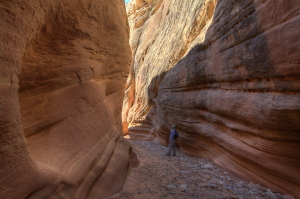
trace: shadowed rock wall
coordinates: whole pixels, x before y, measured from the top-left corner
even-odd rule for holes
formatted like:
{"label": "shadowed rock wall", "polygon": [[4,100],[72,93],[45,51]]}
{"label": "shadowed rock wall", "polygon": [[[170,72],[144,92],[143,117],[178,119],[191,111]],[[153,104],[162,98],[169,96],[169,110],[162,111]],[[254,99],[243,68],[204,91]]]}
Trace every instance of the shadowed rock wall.
{"label": "shadowed rock wall", "polygon": [[[176,6],[180,7],[171,20],[166,17],[152,23],[152,19],[159,11],[145,22],[143,26],[134,28],[133,19],[138,19],[141,15],[136,11],[135,15],[129,17],[131,25],[134,30],[131,36],[131,42],[134,54],[134,61],[133,65],[135,81],[134,88],[139,86],[137,77],[143,76],[143,80],[152,79],[144,82],[145,86],[134,90],[135,95],[132,101],[127,120],[129,124],[129,134],[135,139],[157,139],[166,145],[171,124],[176,124],[181,136],[178,142],[182,151],[188,154],[209,158],[219,165],[240,176],[260,183],[285,193],[291,193],[300,198],[300,134],[300,94],[300,79],[299,60],[300,48],[299,31],[300,25],[299,4],[297,0],[285,1],[281,0],[275,1],[249,0],[245,1],[216,1],[215,11],[212,18],[194,38],[188,45],[187,53],[182,56],[176,51],[177,47],[175,43],[185,42],[179,35],[186,30],[190,20],[188,13],[192,12],[195,16],[202,16],[201,12],[193,13],[192,9],[183,6],[181,1],[172,1],[173,7],[161,6],[161,12],[170,13],[175,10]],[[148,40],[141,36],[140,43],[135,43],[134,37],[141,32],[150,34],[149,24],[159,24],[165,22],[169,32],[159,32],[165,38],[156,46],[156,40],[152,43],[151,38],[146,52],[143,48]],[[159,58],[168,53],[173,54],[164,62]],[[166,73],[156,74],[157,68],[161,68]],[[172,64],[171,57],[176,57],[179,62]],[[209,6],[209,1],[203,1],[203,6]],[[158,27],[154,26],[151,31],[155,33]],[[139,55],[144,55],[144,59],[139,59]],[[144,94],[146,101],[140,100]],[[147,107],[140,110],[134,107]],[[168,1],[163,1],[162,5],[166,5]],[[187,17],[182,22],[180,17]],[[201,10],[210,10],[203,7]],[[129,5],[129,10],[134,4]],[[198,22],[196,27],[201,27]]]}
{"label": "shadowed rock wall", "polygon": [[129,127],[131,132],[135,131],[135,133],[131,133],[131,138],[148,139],[153,139],[157,136],[152,131],[152,113],[155,108],[153,99],[157,97],[158,87],[166,72],[176,64],[176,63],[188,50],[192,46],[195,39],[203,40],[207,29],[212,18],[214,11],[216,0],[198,1],[184,1],[162,0],[141,0],[139,1],[130,1],[127,7],[128,18],[130,26],[130,42],[133,54],[133,62],[127,83],[127,90],[126,90],[122,116],[124,132],[127,133]]}
{"label": "shadowed rock wall", "polygon": [[0,139],[0,192],[1,198],[103,198],[121,190],[124,181],[131,167],[135,164],[136,160],[129,143],[122,138],[121,109],[124,93],[124,89],[131,62],[131,52],[128,41],[129,33],[124,2],[120,0],[108,2],[101,0],[92,1],[88,0],[77,0],[73,1],[57,0],[53,1],[35,0],[25,1],[16,0],[0,2]]}

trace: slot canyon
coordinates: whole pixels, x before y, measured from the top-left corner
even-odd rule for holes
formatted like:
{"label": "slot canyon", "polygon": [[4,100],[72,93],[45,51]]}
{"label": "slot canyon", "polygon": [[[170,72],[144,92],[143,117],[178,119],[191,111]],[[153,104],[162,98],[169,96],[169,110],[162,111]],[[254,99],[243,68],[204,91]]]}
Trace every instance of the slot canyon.
{"label": "slot canyon", "polygon": [[88,198],[104,198],[120,191],[131,168],[137,164],[137,159],[129,142],[123,138],[121,116],[125,85],[131,62],[131,52],[129,44],[129,30],[124,1],[120,0],[113,1],[97,0],[76,0],[72,1],[62,0],[32,0],[26,1],[15,0],[11,1],[0,1],[1,26],[0,84],[0,199],[16,199],[29,198],[33,199],[56,198],[75,198],[79,199]]}
{"label": "slot canyon", "polygon": [[[147,165],[143,158],[138,156],[136,152],[155,154],[154,148],[160,151],[164,160],[172,123],[176,125],[180,136],[177,142],[180,156],[196,163],[200,157],[205,165],[200,168],[212,169],[210,161],[234,176],[265,186],[280,193],[300,198],[300,39],[300,5],[298,0],[225,0],[131,0],[125,5],[124,0],[51,0],[0,0],[0,165],[0,198],[11,199],[71,199],[131,198],[118,195],[130,184],[135,172]],[[141,172],[152,172],[151,165]],[[133,183],[131,187],[139,186]],[[123,137],[130,137],[129,141]]]}
{"label": "slot canyon", "polygon": [[272,188],[283,193],[291,193],[300,198],[300,69],[300,3],[295,0],[286,1],[256,0],[234,1],[209,0],[197,1],[163,0],[137,0],[128,2],[127,9],[130,28],[130,43],[133,55],[132,67],[127,83],[123,111],[123,132],[136,140],[156,140],[167,146],[171,125],[176,123],[180,136],[177,143],[181,151],[189,155],[203,157],[211,160],[216,164],[236,175]]}

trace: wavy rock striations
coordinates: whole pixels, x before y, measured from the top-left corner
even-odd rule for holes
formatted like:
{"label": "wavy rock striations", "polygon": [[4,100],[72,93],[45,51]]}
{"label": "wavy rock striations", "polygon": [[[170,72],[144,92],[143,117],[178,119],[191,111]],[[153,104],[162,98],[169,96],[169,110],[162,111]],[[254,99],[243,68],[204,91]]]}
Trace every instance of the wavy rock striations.
{"label": "wavy rock striations", "polygon": [[0,12],[1,16],[0,31],[0,135],[0,188],[1,198],[79,198],[103,198],[121,190],[124,181],[130,169],[136,162],[135,154],[131,151],[131,145],[122,137],[121,111],[124,93],[124,89],[131,62],[131,52],[128,42],[129,32],[124,4],[122,0],[107,2],[103,0],[89,1],[77,0],[73,1],[59,0],[50,1],[38,0],[22,1],[0,1]]}
{"label": "wavy rock striations", "polygon": [[133,70],[124,104],[123,121],[124,126],[128,125],[131,137],[138,139],[157,139],[166,145],[171,124],[177,124],[180,135],[179,144],[182,151],[189,154],[209,158],[219,165],[240,176],[261,183],[284,193],[288,192],[300,198],[300,121],[300,73],[299,66],[300,42],[299,38],[300,20],[300,5],[297,0],[285,1],[252,0],[242,1],[205,1],[197,3],[164,0],[166,1],[154,1],[150,4],[144,3],[143,7],[135,6],[134,1],[128,5],[130,27],[132,28],[131,43],[134,55]]}
{"label": "wavy rock striations", "polygon": [[155,107],[153,99],[157,98],[158,87],[166,72],[175,65],[178,60],[184,55],[193,44],[193,41],[197,38],[201,40],[201,36],[204,36],[207,28],[213,16],[216,0],[198,1],[182,1],[161,0],[131,1],[127,6],[127,10],[131,32],[130,39],[133,55],[133,62],[132,69],[127,82],[127,88],[123,108],[123,124],[124,132],[127,133],[130,127],[131,138],[144,139],[155,139],[157,134],[153,133],[152,124],[153,115]]}

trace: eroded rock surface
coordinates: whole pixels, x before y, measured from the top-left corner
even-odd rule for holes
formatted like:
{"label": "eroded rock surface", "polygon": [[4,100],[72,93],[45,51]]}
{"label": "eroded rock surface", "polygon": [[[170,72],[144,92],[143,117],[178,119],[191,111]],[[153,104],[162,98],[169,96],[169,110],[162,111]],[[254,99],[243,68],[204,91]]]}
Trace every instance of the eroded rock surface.
{"label": "eroded rock surface", "polygon": [[158,140],[166,145],[171,124],[176,124],[181,135],[179,142],[181,150],[187,154],[207,157],[222,167],[240,176],[263,184],[274,189],[300,197],[300,134],[300,94],[300,79],[299,60],[300,48],[299,31],[300,25],[299,2],[295,0],[287,1],[263,1],[259,0],[249,1],[208,1],[196,2],[163,0],[161,1],[143,1],[143,6],[136,6],[135,1],[128,5],[129,20],[132,31],[130,40],[134,54],[133,69],[128,83],[127,97],[124,102],[123,122],[125,130],[129,126],[129,133],[133,139]]}
{"label": "eroded rock surface", "polygon": [[151,108],[155,108],[153,99],[157,97],[158,87],[166,72],[175,65],[178,60],[184,55],[193,44],[193,41],[198,37],[199,40],[204,39],[206,30],[211,21],[214,11],[216,0],[198,1],[182,1],[160,0],[139,0],[135,1],[130,1],[127,7],[129,22],[131,31],[130,42],[133,53],[133,63],[131,72],[128,80],[123,109],[123,125],[125,134],[129,127],[131,132],[136,131],[130,136],[133,138],[152,139],[156,137],[156,133],[150,133],[149,128],[152,128],[152,113]]}
{"label": "eroded rock surface", "polygon": [[131,53],[128,41],[129,33],[124,2],[121,0],[108,2],[103,0],[91,1],[79,0],[71,1],[59,0],[49,1],[39,0],[21,1],[0,1],[0,41],[0,173],[0,192],[1,198],[79,198],[103,198],[121,190],[124,181],[130,169],[135,163],[136,159],[129,143],[122,138],[121,109],[124,94],[124,89],[131,62]]}

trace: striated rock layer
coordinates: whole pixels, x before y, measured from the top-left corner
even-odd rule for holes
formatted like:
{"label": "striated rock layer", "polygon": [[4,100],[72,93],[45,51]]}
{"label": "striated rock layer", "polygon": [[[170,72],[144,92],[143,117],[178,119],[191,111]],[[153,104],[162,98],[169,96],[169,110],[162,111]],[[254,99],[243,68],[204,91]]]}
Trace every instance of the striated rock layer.
{"label": "striated rock layer", "polygon": [[213,16],[216,0],[198,1],[183,1],[161,0],[139,0],[135,1],[130,1],[127,6],[127,10],[131,32],[130,35],[130,42],[133,54],[133,60],[132,69],[128,79],[122,115],[124,132],[127,133],[129,127],[131,132],[131,138],[144,139],[153,139],[158,135],[155,133],[151,133],[153,113],[155,108],[153,99],[157,98],[158,87],[166,72],[175,65],[178,60],[186,53],[191,46],[193,41],[198,37],[203,36]]}
{"label": "striated rock layer", "polygon": [[[132,30],[131,41],[134,55],[133,70],[124,102],[123,121],[126,130],[128,124],[130,136],[135,139],[157,139],[166,145],[171,124],[176,124],[181,136],[178,142],[182,151],[188,154],[209,158],[219,165],[240,176],[263,184],[279,191],[300,197],[300,94],[300,72],[299,68],[300,40],[300,5],[297,0],[285,1],[264,1],[260,0],[234,1],[205,1],[198,3],[165,0],[144,5],[141,9],[134,1],[128,6],[130,26]],[[214,11],[212,18],[209,9]]]}
{"label": "striated rock layer", "polygon": [[103,198],[121,190],[125,179],[130,169],[136,162],[135,154],[131,151],[131,145],[122,137],[121,111],[125,85],[131,62],[131,52],[128,41],[129,33],[124,2],[120,0],[110,2],[102,0],[76,0],[72,1],[60,0],[49,1],[43,0],[35,0],[25,1],[0,1],[0,116],[0,192],[1,198],[19,199],[24,198]]}

